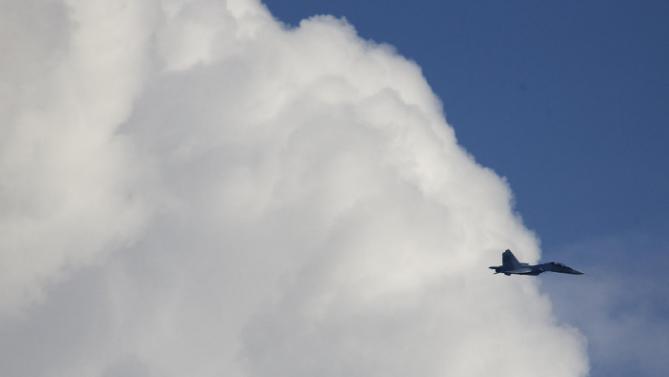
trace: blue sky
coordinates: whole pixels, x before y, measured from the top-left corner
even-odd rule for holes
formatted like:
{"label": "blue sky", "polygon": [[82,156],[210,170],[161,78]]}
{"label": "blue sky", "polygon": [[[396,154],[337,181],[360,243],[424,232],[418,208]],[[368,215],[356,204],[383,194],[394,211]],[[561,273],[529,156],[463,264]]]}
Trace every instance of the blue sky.
{"label": "blue sky", "polygon": [[561,320],[578,326],[588,337],[593,376],[638,374],[657,375],[669,366],[662,356],[669,346],[668,323],[667,298],[669,281],[664,272],[669,265],[669,220],[669,177],[668,162],[669,126],[669,1],[564,1],[546,2],[524,1],[364,1],[270,0],[265,2],[276,17],[293,26],[301,19],[320,13],[346,18],[362,37],[394,45],[399,53],[417,62],[436,94],[442,99],[445,113],[461,144],[481,163],[507,178],[516,197],[516,207],[526,225],[540,237],[545,258],[562,260],[590,274],[578,283],[551,276],[542,280]]}

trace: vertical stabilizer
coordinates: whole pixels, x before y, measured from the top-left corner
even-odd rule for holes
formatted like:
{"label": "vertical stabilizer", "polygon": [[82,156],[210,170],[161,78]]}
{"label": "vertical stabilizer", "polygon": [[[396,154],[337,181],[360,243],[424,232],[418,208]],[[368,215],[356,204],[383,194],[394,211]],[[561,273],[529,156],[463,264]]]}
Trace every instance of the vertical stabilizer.
{"label": "vertical stabilizer", "polygon": [[502,262],[504,270],[514,270],[519,268],[520,267],[520,263],[519,262],[511,251],[507,249],[502,255]]}

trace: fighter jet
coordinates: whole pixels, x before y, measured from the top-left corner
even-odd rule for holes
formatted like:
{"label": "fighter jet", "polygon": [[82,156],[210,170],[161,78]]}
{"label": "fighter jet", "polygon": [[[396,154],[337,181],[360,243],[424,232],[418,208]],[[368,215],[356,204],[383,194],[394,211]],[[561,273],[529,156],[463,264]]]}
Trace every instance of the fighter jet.
{"label": "fighter jet", "polygon": [[563,264],[555,262],[544,263],[535,265],[530,265],[526,263],[522,263],[518,261],[511,251],[507,249],[502,255],[502,266],[490,266],[489,268],[495,270],[494,274],[502,273],[508,276],[512,274],[523,275],[530,275],[535,276],[547,271],[570,274],[580,275],[584,273],[575,270]]}

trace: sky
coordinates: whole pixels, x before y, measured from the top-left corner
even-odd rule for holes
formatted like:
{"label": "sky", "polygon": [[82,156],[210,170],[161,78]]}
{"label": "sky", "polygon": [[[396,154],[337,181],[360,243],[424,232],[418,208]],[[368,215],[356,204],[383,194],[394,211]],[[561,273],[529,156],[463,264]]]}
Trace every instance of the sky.
{"label": "sky", "polygon": [[[571,263],[589,272],[586,295],[578,292],[584,282],[569,282],[569,290],[552,278],[546,284],[562,317],[580,325],[590,338],[592,375],[663,375],[666,363],[657,364],[668,347],[667,332],[667,287],[669,282],[664,272],[669,265],[669,175],[668,171],[669,113],[669,3],[662,1],[575,1],[545,2],[523,1],[415,1],[410,4],[400,1],[293,1],[271,0],[266,3],[278,19],[293,25],[311,14],[331,14],[348,19],[363,37],[389,44],[419,64],[430,86],[442,101],[447,120],[454,129],[459,143],[481,163],[507,179],[514,193],[515,206],[526,226],[538,235],[545,258]],[[659,352],[637,345],[646,341],[654,345]],[[592,295],[608,296],[595,301],[603,307],[592,305]],[[632,341],[633,346],[614,346]]]}
{"label": "sky", "polygon": [[[0,4],[0,141],[0,374],[11,376],[233,376],[512,376],[570,376],[661,375],[669,367],[663,353],[669,346],[666,267],[669,240],[664,236],[667,176],[662,172],[667,74],[663,5],[604,7],[562,4],[547,8],[515,3],[446,5],[438,3],[348,2],[271,2],[265,5],[255,0],[153,0],[112,3],[105,0],[25,0]],[[497,264],[503,249],[511,248],[521,260],[557,259],[587,273],[577,277],[556,274],[534,278],[492,275],[486,266]]]}

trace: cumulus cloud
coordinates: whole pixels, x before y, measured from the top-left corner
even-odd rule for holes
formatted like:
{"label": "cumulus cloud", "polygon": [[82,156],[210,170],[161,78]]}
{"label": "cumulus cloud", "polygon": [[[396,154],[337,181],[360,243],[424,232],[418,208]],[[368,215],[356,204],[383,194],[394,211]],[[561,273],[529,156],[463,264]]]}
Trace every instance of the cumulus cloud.
{"label": "cumulus cloud", "polygon": [[0,260],[3,270],[0,276],[0,315],[14,315],[27,302],[34,300],[43,286],[69,268],[91,263],[100,254],[126,241],[141,222],[143,214],[142,203],[134,199],[132,184],[135,172],[131,154],[122,138],[114,136],[119,123],[127,117],[140,84],[145,35],[142,30],[144,22],[137,6],[105,7],[103,2],[90,2],[69,6],[60,3],[27,1],[7,3],[1,17],[4,28],[1,38],[3,50],[11,52],[0,68],[3,77],[2,102],[6,110],[2,112],[2,148],[0,152],[1,199],[0,234],[3,244]]}
{"label": "cumulus cloud", "polygon": [[[2,63],[2,145],[0,165],[1,240],[0,361],[11,376],[300,376],[513,375],[580,376],[588,373],[583,339],[576,330],[556,322],[549,302],[531,279],[497,279],[484,268],[498,261],[500,248],[511,247],[525,260],[538,259],[538,243],[513,212],[508,185],[490,170],[480,166],[459,146],[419,68],[388,47],[361,40],[351,25],[328,16],[310,18],[295,28],[285,28],[260,4],[250,0],[168,0],[137,2],[76,1],[16,2],[3,5],[0,42],[13,54]],[[27,19],[42,20],[36,28]]]}

